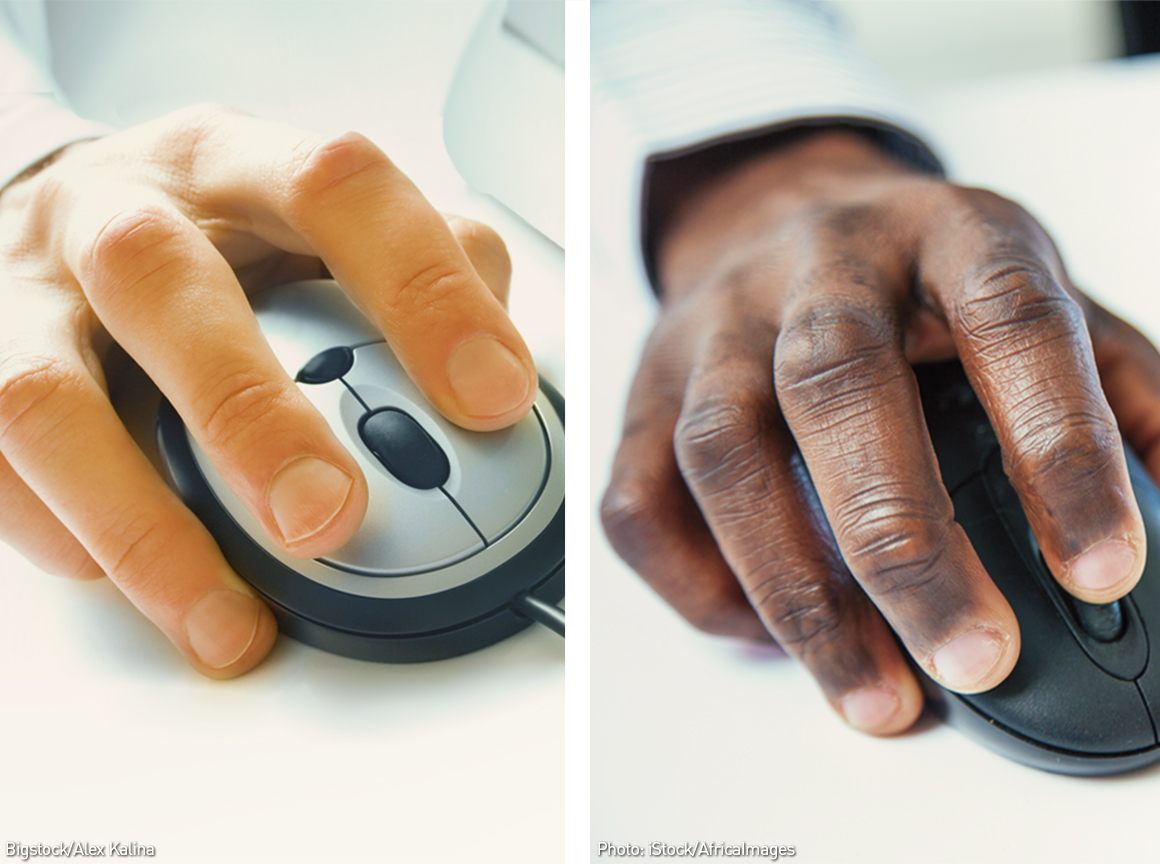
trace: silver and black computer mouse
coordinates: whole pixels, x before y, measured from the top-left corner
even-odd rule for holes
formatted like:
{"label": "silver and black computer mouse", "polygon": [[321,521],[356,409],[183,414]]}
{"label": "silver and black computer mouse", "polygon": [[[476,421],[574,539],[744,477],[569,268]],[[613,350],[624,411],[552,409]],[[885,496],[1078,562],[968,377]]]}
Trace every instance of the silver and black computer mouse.
{"label": "silver and black computer mouse", "polygon": [[915,367],[927,423],[945,485],[953,501],[956,521],[961,524],[989,574],[1011,605],[1022,631],[1022,651],[1011,674],[991,691],[959,695],[925,681],[936,713],[989,747],[1010,758],[1045,770],[1080,775],[1111,774],[1160,761],[1160,492],[1130,450],[1126,450],[1130,476],[1145,526],[1148,557],[1142,578],[1128,595],[1110,604],[1087,604],[1067,594],[1048,570],[1017,495],[1004,473],[998,440],[959,363],[953,362]]}
{"label": "silver and black computer mouse", "polygon": [[430,405],[397,361],[381,335],[334,281],[318,280],[268,288],[253,298],[255,315],[274,353],[362,467],[369,486],[369,505],[363,524],[351,542],[325,558],[303,561],[281,551],[227,486],[167,401],[158,410],[157,435],[164,470],[184,501],[211,531],[229,562],[273,607],[283,633],[330,652],[363,659],[394,662],[426,661],[459,655],[490,645],[539,620],[562,634],[564,618],[556,605],[564,593],[564,399],[544,380],[531,412],[511,427],[493,432],[469,432],[448,421]]}

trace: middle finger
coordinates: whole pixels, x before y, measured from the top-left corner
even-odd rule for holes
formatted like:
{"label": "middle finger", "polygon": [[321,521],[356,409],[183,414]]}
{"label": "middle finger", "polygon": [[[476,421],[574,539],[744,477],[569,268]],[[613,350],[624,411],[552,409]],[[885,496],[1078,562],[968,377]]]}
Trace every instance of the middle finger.
{"label": "middle finger", "polygon": [[[878,277],[831,265],[808,280],[809,288],[790,297],[775,352],[775,380],[779,402],[807,465],[835,537],[850,570],[926,672],[952,690],[975,693],[996,685],[1012,670],[1019,651],[1019,629],[1012,610],[985,571],[961,527],[954,521],[951,500],[940,482],[937,462],[925,427],[916,383],[903,353],[902,334],[896,311],[884,302],[867,299],[866,282]],[[874,296],[890,296],[881,289]]]}
{"label": "middle finger", "polygon": [[341,546],[359,526],[367,501],[366,482],[354,458],[345,450],[324,419],[290,379],[265,340],[233,271],[199,228],[167,204],[142,193],[108,194],[97,188],[81,204],[66,243],[66,258],[98,317],[113,336],[151,376],[179,412],[228,485],[237,493],[274,541],[291,554],[312,558]]}

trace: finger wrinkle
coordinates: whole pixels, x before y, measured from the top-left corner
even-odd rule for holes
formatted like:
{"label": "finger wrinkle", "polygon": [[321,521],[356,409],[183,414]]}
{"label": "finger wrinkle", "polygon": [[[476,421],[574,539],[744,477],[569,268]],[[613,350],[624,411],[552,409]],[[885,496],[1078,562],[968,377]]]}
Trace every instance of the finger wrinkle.
{"label": "finger wrinkle", "polygon": [[863,582],[875,599],[899,596],[924,596],[930,587],[942,580],[947,574],[943,568],[946,553],[945,546],[940,546],[931,554],[875,566],[869,571],[861,575]]}
{"label": "finger wrinkle", "polygon": [[[796,594],[793,599],[781,606],[772,623],[778,642],[800,656],[812,654],[816,642],[828,642],[846,626],[845,610],[830,597],[814,600]],[[824,587],[815,585],[815,591]]]}
{"label": "finger wrinkle", "polygon": [[839,392],[849,392],[856,389],[867,389],[881,381],[881,367],[883,355],[891,345],[851,346],[843,344],[825,347],[809,357],[801,357],[797,346],[780,339],[774,365],[778,393],[804,393],[810,396],[826,392],[837,386]]}
{"label": "finger wrinkle", "polygon": [[1072,332],[1083,329],[1083,317],[1078,305],[1059,289],[1059,293],[1047,293],[1038,288],[1029,296],[1029,290],[1025,285],[1020,288],[984,296],[975,296],[961,302],[954,310],[953,319],[957,329],[968,336],[985,342],[989,333],[1015,330],[1030,331],[1049,323],[1055,324],[1054,328]]}
{"label": "finger wrinkle", "polygon": [[1059,446],[1059,441],[1073,434],[1088,434],[1101,440],[1099,446],[1110,445],[1118,446],[1118,431],[1103,414],[1086,410],[1086,402],[1070,406],[1050,403],[1040,399],[1026,399],[1020,406],[1010,411],[1007,420],[1011,429],[1009,436],[1017,442],[1015,446],[1021,449],[1026,447],[1041,454],[1050,453]]}
{"label": "finger wrinkle", "polygon": [[881,525],[896,526],[900,524],[927,526],[943,526],[935,531],[940,534],[953,520],[950,502],[941,495],[931,501],[915,498],[909,483],[886,481],[876,484],[870,479],[867,489],[856,483],[836,505],[836,526],[841,536],[872,533],[878,534],[877,527]]}
{"label": "finger wrinkle", "polygon": [[[1068,447],[1061,445],[1062,452],[1025,454],[1017,453],[1009,460],[1005,460],[1005,468],[1016,483],[1022,497],[1031,499],[1046,512],[1056,514],[1066,513],[1079,508],[1085,511],[1091,507],[1093,494],[1098,496],[1106,506],[1108,497],[1123,497],[1114,493],[1115,483],[1109,484],[1109,478],[1119,478],[1118,452],[1094,447]],[[1107,514],[1118,517],[1118,508],[1111,508]]]}
{"label": "finger wrinkle", "polygon": [[[71,415],[73,400],[68,392],[85,389],[74,371],[69,365],[55,358],[25,355],[11,355],[0,362],[0,399],[0,442],[6,443],[5,450],[10,452],[13,446],[20,448],[31,442],[42,448],[57,438],[51,432]],[[41,455],[44,459],[47,455],[42,449]]]}
{"label": "finger wrinkle", "polygon": [[735,572],[748,579],[770,567],[777,567],[779,562],[803,556],[809,557],[808,546],[796,537],[790,535],[786,529],[770,526],[766,520],[753,518],[773,512],[770,501],[762,502],[765,506],[754,506],[749,512],[742,514],[732,514],[715,511],[708,519],[711,531],[718,541],[722,554]]}
{"label": "finger wrinkle", "polygon": [[1070,375],[1058,375],[1042,380],[1028,380],[1021,384],[1016,384],[1005,391],[1002,402],[1005,424],[1013,429],[1029,426],[1058,426],[1072,418],[1079,424],[1093,422],[1100,426],[1111,426],[1109,415],[1102,410],[1103,392],[1090,388],[1085,381]]}
{"label": "finger wrinkle", "polygon": [[1063,357],[1072,357],[1086,353],[1086,346],[1080,332],[1068,329],[1053,329],[1046,325],[1039,329],[1006,329],[1002,334],[985,337],[978,337],[972,334],[964,334],[964,340],[970,347],[970,364],[980,369],[1011,368],[1019,370],[1027,367],[1029,357],[1038,360],[1036,366],[1050,366],[1052,362],[1061,363]]}
{"label": "finger wrinkle", "polygon": [[702,509],[707,513],[711,512],[715,520],[742,519],[764,513],[777,494],[777,478],[771,477],[768,465],[754,463],[748,471],[735,475],[726,467],[714,471],[687,478],[694,487]]}
{"label": "finger wrinkle", "polygon": [[858,393],[834,394],[814,404],[802,407],[794,412],[795,427],[800,429],[797,435],[799,441],[828,436],[839,431],[842,438],[849,438],[853,432],[871,429],[873,438],[884,438],[883,423],[889,428],[897,422],[890,416],[883,417],[883,404],[876,391],[889,389],[883,386],[870,388]]}
{"label": "finger wrinkle", "polygon": [[1035,422],[1013,426],[1010,443],[1004,449],[1012,454],[1007,463],[1008,468],[1017,469],[1025,462],[1032,461],[1066,469],[1074,463],[1113,462],[1120,452],[1122,446],[1118,429],[1102,417],[1086,412],[1075,411],[1070,413],[1055,413],[1051,416],[1035,415]]}

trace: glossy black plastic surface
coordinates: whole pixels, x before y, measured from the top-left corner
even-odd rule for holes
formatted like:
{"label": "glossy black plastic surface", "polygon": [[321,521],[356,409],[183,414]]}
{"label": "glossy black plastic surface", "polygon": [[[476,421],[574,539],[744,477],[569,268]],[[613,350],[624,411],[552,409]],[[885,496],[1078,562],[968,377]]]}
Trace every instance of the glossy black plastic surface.
{"label": "glossy black plastic surface", "polygon": [[1004,474],[998,441],[958,362],[916,367],[927,422],[945,484],[954,502],[955,514],[987,570],[1016,613],[1022,636],[1022,651],[1012,674],[996,688],[982,694],[957,695],[927,682],[937,712],[981,742],[1011,758],[1046,770],[1076,774],[1106,774],[1137,768],[1160,759],[1155,718],[1160,707],[1160,661],[1154,661],[1149,633],[1160,633],[1160,494],[1134,455],[1127,453],[1132,481],[1144,519],[1149,550],[1153,550],[1139,585],[1114,610],[1081,610],[1047,570],[1016,493]]}
{"label": "glossy black plastic surface", "polygon": [[400,481],[415,489],[433,489],[441,487],[446,483],[450,474],[450,462],[439,445],[414,418],[405,412],[394,408],[381,408],[364,415],[359,423],[358,430],[363,441],[384,467]]}
{"label": "glossy black plastic surface", "polygon": [[354,362],[354,353],[351,348],[344,346],[337,346],[321,352],[313,357],[303,365],[296,376],[296,380],[301,383],[317,385],[337,380],[350,371]]}

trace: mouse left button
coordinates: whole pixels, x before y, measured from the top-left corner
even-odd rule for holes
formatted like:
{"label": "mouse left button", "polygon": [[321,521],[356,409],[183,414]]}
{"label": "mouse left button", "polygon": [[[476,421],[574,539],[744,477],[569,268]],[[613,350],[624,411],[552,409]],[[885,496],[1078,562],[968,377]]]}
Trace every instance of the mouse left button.
{"label": "mouse left button", "polygon": [[354,362],[354,354],[351,348],[343,346],[338,346],[323,351],[315,355],[301,367],[295,378],[296,382],[314,385],[327,383],[339,379],[350,370]]}

